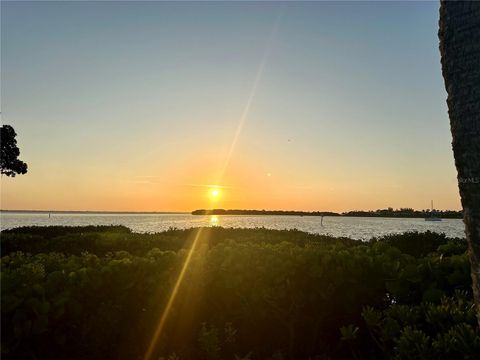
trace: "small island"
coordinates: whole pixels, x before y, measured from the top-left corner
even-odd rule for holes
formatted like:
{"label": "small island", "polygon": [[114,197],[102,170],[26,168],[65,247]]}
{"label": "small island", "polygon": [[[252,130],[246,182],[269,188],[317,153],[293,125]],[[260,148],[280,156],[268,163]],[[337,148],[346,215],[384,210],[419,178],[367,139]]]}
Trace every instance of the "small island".
{"label": "small island", "polygon": [[277,215],[300,216],[342,216],[338,213],[332,212],[324,212],[316,211],[312,212],[304,211],[298,211],[276,210],[262,210],[228,209],[213,209],[209,210],[205,209],[197,209],[199,210],[192,211],[192,215]]}

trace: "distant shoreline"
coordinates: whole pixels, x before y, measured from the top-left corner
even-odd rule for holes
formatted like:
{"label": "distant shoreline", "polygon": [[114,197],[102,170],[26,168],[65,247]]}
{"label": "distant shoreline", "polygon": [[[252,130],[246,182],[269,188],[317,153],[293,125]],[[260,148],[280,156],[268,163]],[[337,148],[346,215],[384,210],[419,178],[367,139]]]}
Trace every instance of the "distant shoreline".
{"label": "distant shoreline", "polygon": [[402,209],[396,210],[390,209],[371,211],[352,211],[340,213],[315,211],[311,212],[303,211],[264,210],[244,210],[236,209],[230,210],[220,209],[213,209],[209,210],[205,209],[200,209],[192,211],[191,215],[249,215],[270,216],[274,215],[279,216],[316,216],[347,217],[378,217],[401,218],[422,218],[431,217],[433,215],[445,218],[462,219],[463,215],[462,211],[449,210],[441,211],[434,211],[433,213],[429,210],[424,210]]}
{"label": "distant shoreline", "polygon": [[303,216],[342,216],[338,213],[332,212],[323,212],[315,211],[317,212],[297,211],[275,210],[243,210],[233,209],[235,210],[215,209],[210,210],[202,209],[192,211],[191,215],[260,215],[264,216],[273,215]]}
{"label": "distant shoreline", "polygon": [[137,211],[139,212],[131,211],[72,211],[50,210],[0,210],[0,213],[29,213],[52,214],[189,214],[189,212],[182,212],[164,211],[166,212],[156,211],[151,212],[145,211]]}

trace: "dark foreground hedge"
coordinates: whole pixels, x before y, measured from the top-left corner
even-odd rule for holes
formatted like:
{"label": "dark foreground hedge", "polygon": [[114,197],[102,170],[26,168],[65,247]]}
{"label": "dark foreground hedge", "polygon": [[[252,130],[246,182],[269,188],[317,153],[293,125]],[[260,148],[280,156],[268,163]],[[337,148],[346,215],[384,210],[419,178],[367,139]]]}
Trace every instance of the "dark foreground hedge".
{"label": "dark foreground hedge", "polygon": [[143,359],[182,267],[196,238],[195,248],[152,358],[187,359],[367,359],[375,358],[400,359],[476,359],[480,351],[480,342],[473,309],[465,241],[431,233],[410,233],[390,236],[365,243],[346,239],[337,239],[295,231],[278,231],[262,229],[230,229],[216,228],[169,231],[157,234],[135,234],[123,227],[89,227],[79,228],[52,227],[48,228],[25,228],[2,232],[2,357],[6,359]]}

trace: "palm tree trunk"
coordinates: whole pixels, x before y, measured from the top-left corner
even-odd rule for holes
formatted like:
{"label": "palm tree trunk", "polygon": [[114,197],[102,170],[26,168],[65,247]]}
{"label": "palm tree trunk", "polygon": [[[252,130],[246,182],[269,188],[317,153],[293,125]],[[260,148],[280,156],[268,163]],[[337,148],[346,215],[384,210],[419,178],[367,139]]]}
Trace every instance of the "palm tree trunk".
{"label": "palm tree trunk", "polygon": [[473,282],[473,291],[476,307],[478,323],[480,327],[480,2],[474,1],[447,1],[441,0],[440,10],[439,33],[442,71],[448,96],[447,101],[452,137],[452,145],[458,176],[459,191],[464,212],[465,233],[468,244],[468,251],[471,264],[471,274]]}

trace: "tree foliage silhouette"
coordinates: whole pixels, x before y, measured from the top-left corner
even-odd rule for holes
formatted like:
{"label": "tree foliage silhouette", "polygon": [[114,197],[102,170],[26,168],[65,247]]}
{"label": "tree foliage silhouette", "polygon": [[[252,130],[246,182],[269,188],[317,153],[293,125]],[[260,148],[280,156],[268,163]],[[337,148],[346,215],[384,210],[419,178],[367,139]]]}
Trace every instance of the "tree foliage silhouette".
{"label": "tree foliage silhouette", "polygon": [[19,159],[20,151],[17,145],[17,142],[15,138],[17,134],[11,125],[4,125],[0,127],[1,135],[1,166],[1,174],[9,176],[14,177],[18,174],[23,174],[27,173],[27,164]]}

